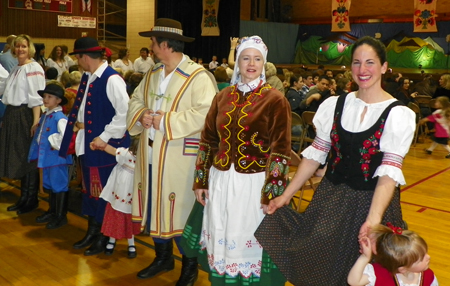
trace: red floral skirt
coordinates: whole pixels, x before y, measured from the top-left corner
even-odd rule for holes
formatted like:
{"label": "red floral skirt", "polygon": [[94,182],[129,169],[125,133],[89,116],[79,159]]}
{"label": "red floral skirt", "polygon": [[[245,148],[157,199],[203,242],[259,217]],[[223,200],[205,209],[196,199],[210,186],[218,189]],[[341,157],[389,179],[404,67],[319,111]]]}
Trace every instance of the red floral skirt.
{"label": "red floral skirt", "polygon": [[101,231],[105,236],[112,237],[116,239],[120,239],[124,238],[129,239],[134,235],[141,233],[140,227],[140,223],[133,223],[131,214],[120,212],[112,208],[109,202],[106,207],[102,226]]}

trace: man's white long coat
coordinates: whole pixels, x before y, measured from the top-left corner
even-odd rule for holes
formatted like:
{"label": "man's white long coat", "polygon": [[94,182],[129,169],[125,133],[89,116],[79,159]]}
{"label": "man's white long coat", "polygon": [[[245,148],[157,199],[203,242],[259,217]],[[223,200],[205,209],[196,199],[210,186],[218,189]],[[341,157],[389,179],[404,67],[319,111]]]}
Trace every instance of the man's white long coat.
{"label": "man's white long coat", "polygon": [[[150,71],[146,75],[134,92],[130,101],[127,119],[127,125],[131,135],[140,135],[140,140],[137,156],[133,194],[132,214],[134,221],[140,221],[142,228],[146,225],[147,212],[151,211],[150,235],[154,237],[167,238],[181,235],[195,200],[195,196],[192,190],[195,164],[200,134],[203,128],[206,115],[210,107],[213,98],[217,92],[217,86],[213,76],[199,65],[187,58],[177,69],[169,82],[166,92],[163,97],[157,97],[160,74],[164,70],[159,63]],[[161,110],[165,112],[164,120],[165,134],[159,131],[156,132],[153,144],[152,161],[148,162],[148,135],[149,129],[145,129],[137,123],[142,114],[148,109],[153,109],[156,100],[162,100]],[[150,162],[152,165],[152,183],[151,190],[152,200],[151,210],[147,209],[148,201],[149,167]]]}

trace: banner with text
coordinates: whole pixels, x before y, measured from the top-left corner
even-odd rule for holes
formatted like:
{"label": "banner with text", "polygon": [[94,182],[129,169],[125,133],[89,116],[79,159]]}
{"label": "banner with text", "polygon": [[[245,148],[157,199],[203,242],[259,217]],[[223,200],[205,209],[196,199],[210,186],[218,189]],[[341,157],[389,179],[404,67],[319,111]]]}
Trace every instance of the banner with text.
{"label": "banner with text", "polygon": [[63,0],[65,1],[59,0],[8,0],[8,8],[17,9],[23,9],[35,11],[57,12],[60,13],[72,13],[72,0]]}

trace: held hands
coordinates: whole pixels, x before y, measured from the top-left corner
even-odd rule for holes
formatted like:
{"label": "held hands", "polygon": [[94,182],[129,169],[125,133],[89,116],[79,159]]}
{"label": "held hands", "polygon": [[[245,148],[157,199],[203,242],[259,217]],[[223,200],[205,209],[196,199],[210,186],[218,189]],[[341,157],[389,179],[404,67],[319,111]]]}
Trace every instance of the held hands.
{"label": "held hands", "polygon": [[34,124],[33,124],[30,131],[31,137],[33,137],[37,129],[38,125],[38,123]]}
{"label": "held hands", "polygon": [[195,195],[198,202],[205,206],[206,204],[205,198],[208,199],[209,199],[209,196],[208,189],[197,189],[193,192],[195,192]]}
{"label": "held hands", "polygon": [[264,213],[268,214],[272,214],[278,209],[284,206],[289,204],[290,200],[290,199],[285,197],[285,196],[282,195],[270,200],[268,207],[267,205],[262,205],[267,207],[266,208],[266,209],[263,207]]}
{"label": "held hands", "polygon": [[150,109],[145,112],[144,113],[139,120],[139,121],[145,129],[148,129],[153,126],[154,129],[159,130],[159,126],[163,116],[164,116],[165,112],[159,110],[155,112]]}
{"label": "held hands", "polygon": [[144,113],[139,120],[139,121],[145,129],[149,129],[152,126],[153,122],[153,117],[154,111],[149,109],[148,110],[144,112]]}
{"label": "held hands", "polygon": [[90,141],[90,149],[93,150],[99,150],[104,151],[107,145],[107,143],[103,141],[100,137],[96,137],[91,143]]}
{"label": "held hands", "polygon": [[161,129],[160,128],[160,124],[162,119],[165,114],[165,112],[158,110],[153,116],[153,128],[157,130]]}

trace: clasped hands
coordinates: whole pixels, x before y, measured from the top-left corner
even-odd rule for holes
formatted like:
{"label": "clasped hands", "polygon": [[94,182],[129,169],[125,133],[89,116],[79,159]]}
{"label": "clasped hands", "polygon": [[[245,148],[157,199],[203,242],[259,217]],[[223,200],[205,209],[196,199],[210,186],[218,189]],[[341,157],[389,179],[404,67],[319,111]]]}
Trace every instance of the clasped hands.
{"label": "clasped hands", "polygon": [[153,110],[149,109],[144,112],[144,113],[139,120],[139,121],[145,129],[148,129],[153,126],[154,129],[158,130],[161,128],[159,128],[163,115],[164,117],[165,112],[159,110],[155,112]]}

